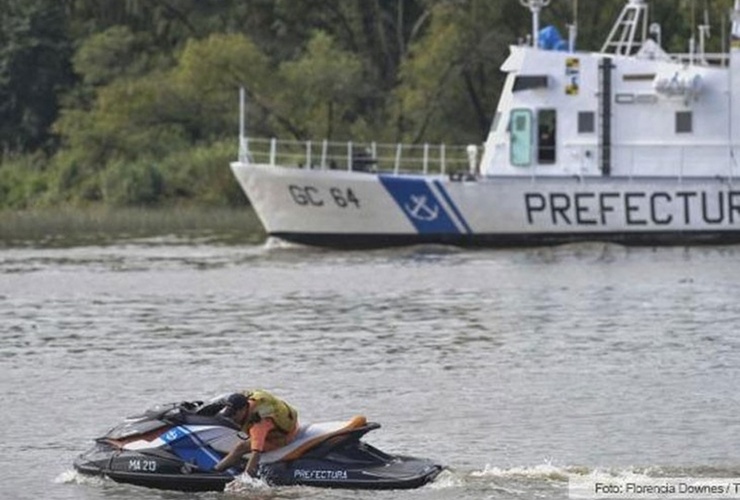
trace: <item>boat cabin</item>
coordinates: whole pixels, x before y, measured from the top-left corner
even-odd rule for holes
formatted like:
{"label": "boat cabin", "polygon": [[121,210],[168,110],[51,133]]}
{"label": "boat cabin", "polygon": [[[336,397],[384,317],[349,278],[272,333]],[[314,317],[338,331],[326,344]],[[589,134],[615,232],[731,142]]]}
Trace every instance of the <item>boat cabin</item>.
{"label": "boat cabin", "polygon": [[[740,0],[736,0],[733,16],[732,45],[729,54],[705,54],[701,43],[687,54],[668,54],[660,46],[660,30],[656,25],[648,26],[648,6],[645,0],[628,0],[600,52],[577,52],[568,44],[553,38],[551,28],[539,32],[531,45],[514,46],[502,67],[507,77],[481,162],[481,174],[488,176],[550,176],[681,177],[688,176],[733,178],[740,176]],[[527,0],[531,4],[542,4],[542,0]]]}

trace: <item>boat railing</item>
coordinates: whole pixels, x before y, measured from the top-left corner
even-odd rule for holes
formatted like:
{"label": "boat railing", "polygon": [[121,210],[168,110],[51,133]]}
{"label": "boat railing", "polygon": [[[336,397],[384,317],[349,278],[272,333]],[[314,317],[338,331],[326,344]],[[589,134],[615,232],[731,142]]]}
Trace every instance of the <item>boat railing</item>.
{"label": "boat railing", "polygon": [[452,175],[469,173],[477,167],[477,146],[451,146],[443,144],[395,144],[367,142],[299,141],[244,137],[240,144],[240,160],[275,166],[292,166],[298,168],[321,169],[400,174],[406,173]]}
{"label": "boat railing", "polygon": [[[240,144],[240,161],[267,165],[322,170],[337,170],[393,174],[414,174],[459,176],[461,180],[478,171],[478,152],[477,146],[452,146],[441,144],[424,144],[418,145],[363,142],[298,141],[244,137]],[[677,178],[707,176],[729,179],[740,178],[740,144],[693,144],[689,146],[660,143],[642,143],[638,144],[613,144],[610,148],[610,175],[632,178],[651,176]],[[564,162],[560,168],[556,165],[535,165],[520,174],[536,178],[569,173],[578,176],[601,176],[603,158],[597,144],[563,144],[559,158]]]}
{"label": "boat railing", "polygon": [[668,56],[676,62],[687,65],[712,66],[718,66],[725,67],[729,66],[730,57],[729,53],[700,53],[670,53]]}

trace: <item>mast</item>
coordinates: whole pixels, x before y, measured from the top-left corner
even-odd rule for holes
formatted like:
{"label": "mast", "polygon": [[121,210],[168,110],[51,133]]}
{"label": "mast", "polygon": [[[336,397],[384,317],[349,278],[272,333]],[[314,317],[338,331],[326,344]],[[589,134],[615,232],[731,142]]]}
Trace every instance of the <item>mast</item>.
{"label": "mast", "polygon": [[612,29],[604,45],[601,50],[602,53],[612,53],[616,55],[631,55],[638,51],[647,37],[648,28],[647,24],[648,18],[648,7],[645,0],[628,0],[619,17]]}
{"label": "mast", "polygon": [[740,83],[740,0],[735,0],[734,8],[731,14],[732,21],[729,69],[730,73],[730,83],[731,121],[730,125],[731,129],[730,136],[735,167],[740,167],[740,158],[736,155],[740,154],[740,89],[737,88]]}
{"label": "mast", "polygon": [[576,48],[576,43],[578,32],[578,0],[573,0],[573,23],[568,25],[568,48],[570,53],[575,52]]}
{"label": "mast", "polygon": [[246,136],[246,92],[244,87],[239,87],[239,130],[238,153],[239,162],[243,163],[247,163],[251,160],[249,150],[248,139]]}
{"label": "mast", "polygon": [[539,41],[540,21],[539,16],[542,8],[548,6],[551,2],[551,0],[519,0],[521,5],[528,7],[532,14],[532,23],[533,27],[532,40],[532,45],[535,49],[539,47]]}

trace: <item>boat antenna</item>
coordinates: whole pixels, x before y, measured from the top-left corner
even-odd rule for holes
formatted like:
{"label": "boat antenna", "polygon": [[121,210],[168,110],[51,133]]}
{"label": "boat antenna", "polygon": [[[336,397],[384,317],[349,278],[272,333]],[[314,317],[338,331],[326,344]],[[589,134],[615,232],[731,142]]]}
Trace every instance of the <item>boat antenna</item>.
{"label": "boat antenna", "polygon": [[539,35],[540,27],[539,29],[540,21],[539,16],[542,8],[548,6],[551,2],[551,0],[519,0],[520,4],[528,8],[532,14],[532,24],[533,28],[532,39],[532,45],[535,49],[539,47]]}
{"label": "boat antenna", "polygon": [[709,20],[709,14],[706,0],[705,0],[703,16],[704,20],[703,24],[698,26],[699,36],[699,56],[701,60],[704,60],[706,52],[706,40],[710,38],[711,36],[710,30],[711,26]]}
{"label": "boat antenna", "polygon": [[244,163],[248,163],[250,160],[250,156],[248,144],[248,141],[245,130],[246,126],[246,92],[243,86],[239,90],[239,99],[240,105],[239,110],[239,133],[238,156],[239,162]]}
{"label": "boat antenna", "polygon": [[573,16],[573,23],[568,26],[568,32],[569,52],[573,53],[576,49],[576,44],[578,29],[578,0],[573,0],[572,4]]}
{"label": "boat antenna", "polygon": [[697,26],[696,15],[696,0],[691,0],[691,36],[689,39],[689,45],[690,63],[694,65],[696,54],[696,36],[695,31]]}

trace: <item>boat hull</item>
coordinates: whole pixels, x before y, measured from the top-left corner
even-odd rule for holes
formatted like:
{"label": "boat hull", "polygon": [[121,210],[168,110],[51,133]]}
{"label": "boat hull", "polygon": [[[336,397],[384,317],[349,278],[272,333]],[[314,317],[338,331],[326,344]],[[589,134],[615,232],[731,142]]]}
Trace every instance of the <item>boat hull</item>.
{"label": "boat hull", "polygon": [[735,233],[702,231],[694,233],[668,233],[664,232],[648,233],[573,233],[512,235],[506,234],[481,234],[466,236],[436,235],[356,234],[304,233],[272,233],[271,236],[293,244],[348,250],[392,248],[419,245],[442,245],[466,248],[520,248],[553,246],[583,242],[595,242],[610,243],[628,246],[678,246],[719,245],[740,244],[740,232]]}
{"label": "boat hull", "polygon": [[466,247],[508,247],[553,245],[584,241],[597,241],[633,245],[674,245],[740,243],[740,189],[724,178],[694,177],[690,178],[664,177],[639,178],[623,177],[506,177],[473,178],[443,176],[401,175],[303,169],[234,162],[232,169],[269,235],[295,243],[337,248],[374,248],[421,244],[442,244]]}
{"label": "boat hull", "polygon": [[[293,486],[297,485],[330,488],[359,489],[415,489],[433,481],[442,470],[442,466],[430,460],[412,457],[382,455],[386,457],[383,462],[372,464],[362,460],[347,462],[307,457],[288,462],[277,462],[261,467],[259,476],[271,486]],[[205,491],[223,491],[228,483],[234,480],[235,476],[225,473],[206,472],[202,473],[184,470],[182,462],[171,460],[161,454],[150,454],[133,451],[122,451],[100,443],[77,459],[73,465],[80,473],[93,476],[105,476],[117,482],[158,489],[196,492]],[[157,468],[157,472],[136,470],[141,465]],[[364,444],[366,449],[372,449],[375,454],[383,453]]]}

